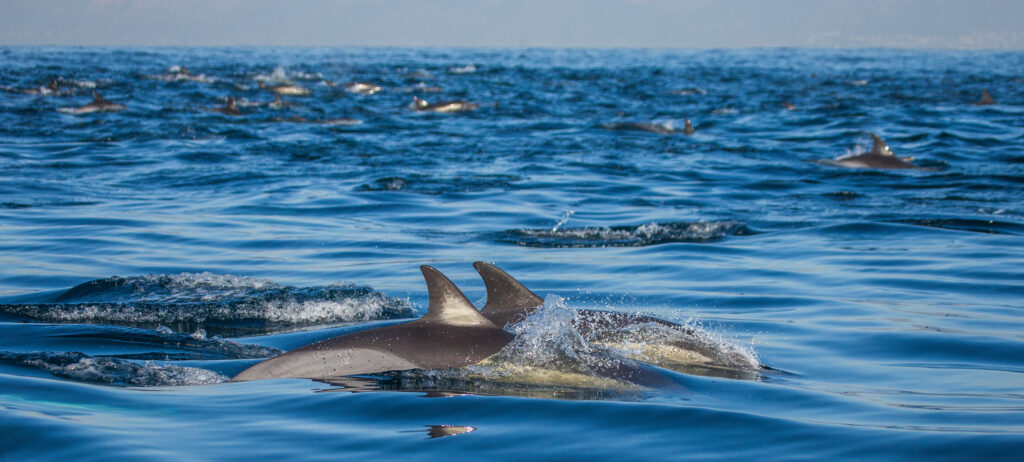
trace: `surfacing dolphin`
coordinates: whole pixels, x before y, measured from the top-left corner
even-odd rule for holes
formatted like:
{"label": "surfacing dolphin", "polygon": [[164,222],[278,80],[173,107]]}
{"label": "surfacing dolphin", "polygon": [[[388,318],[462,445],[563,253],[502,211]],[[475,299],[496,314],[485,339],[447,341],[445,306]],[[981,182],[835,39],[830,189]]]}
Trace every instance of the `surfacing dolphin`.
{"label": "surfacing dolphin", "polygon": [[232,116],[241,116],[242,114],[235,101],[234,98],[229,96],[226,100],[225,105],[221,107],[209,108],[207,109],[210,111]]}
{"label": "surfacing dolphin", "polygon": [[[711,342],[697,334],[694,329],[654,317],[638,314],[596,310],[577,310],[572,321],[575,329],[591,343],[627,350],[634,350],[640,345],[639,354],[632,355],[633,359],[664,368],[681,372],[692,372],[736,378],[746,378],[761,366],[736,351]],[[507,273],[494,265],[479,261],[472,264],[486,283],[487,301],[480,312],[496,325],[505,326],[518,323],[535,312],[545,301]]]}
{"label": "surfacing dolphin", "polygon": [[673,134],[682,133],[686,135],[690,135],[695,131],[689,119],[686,119],[684,128],[679,130],[666,123],[648,123],[626,122],[611,123],[603,125],[604,128],[612,130],[627,130],[642,131],[660,134]]}
{"label": "surfacing dolphin", "polygon": [[859,154],[853,154],[841,157],[834,160],[827,160],[823,162],[827,164],[853,168],[898,169],[914,169],[919,167],[911,163],[914,157],[897,157],[883,139],[875,133],[870,133],[874,143],[871,151]]}
{"label": "surfacing dolphin", "polygon": [[93,91],[93,101],[83,106],[75,108],[65,108],[57,109],[61,112],[72,114],[84,114],[98,112],[110,112],[124,110],[128,108],[124,105],[106,100],[95,91]]}
{"label": "surfacing dolphin", "polygon": [[434,103],[430,103],[415,96],[410,106],[415,110],[420,111],[443,112],[458,112],[471,111],[477,109],[480,105],[460,100],[445,101]]}
{"label": "surfacing dolphin", "polygon": [[262,81],[258,81],[258,88],[271,91],[278,95],[295,96],[307,96],[312,92],[308,89],[297,85],[288,84],[268,85]]}
{"label": "surfacing dolphin", "polygon": [[418,320],[358,332],[329,339],[291,351],[259,363],[239,373],[231,381],[243,381],[283,377],[319,379],[360,374],[370,374],[397,370],[451,368],[463,367],[477,363],[495,354],[515,337],[480,314],[460,290],[438,270],[426,265],[420,267],[427,284],[429,299],[428,312]]}

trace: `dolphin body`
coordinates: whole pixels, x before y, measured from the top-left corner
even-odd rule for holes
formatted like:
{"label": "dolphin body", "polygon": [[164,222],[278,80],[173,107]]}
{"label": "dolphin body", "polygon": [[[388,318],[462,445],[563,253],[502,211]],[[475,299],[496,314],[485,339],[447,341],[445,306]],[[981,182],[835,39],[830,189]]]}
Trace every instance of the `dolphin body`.
{"label": "dolphin body", "polygon": [[[760,367],[745,357],[702,340],[691,328],[657,318],[638,314],[596,310],[578,310],[572,321],[575,329],[591,343],[627,350],[635,350],[637,344],[643,344],[639,354],[632,355],[633,359],[667,369],[682,372],[691,372],[697,369],[706,375],[717,375],[734,378],[747,378]],[[487,302],[480,312],[496,325],[505,326],[520,322],[543,304],[544,300],[507,273],[494,265],[478,261],[473,265],[483,279],[486,287]]]}
{"label": "dolphin body", "polygon": [[685,119],[685,127],[680,131],[665,124],[651,123],[624,122],[614,123],[603,125],[603,127],[612,130],[629,130],[642,131],[660,134],[673,134],[682,133],[686,135],[690,135],[695,131],[689,119]]}
{"label": "dolphin body", "polygon": [[921,168],[911,163],[914,157],[902,157],[896,156],[882,138],[876,134],[870,133],[874,141],[872,150],[868,152],[854,155],[849,155],[841,157],[832,161],[827,161],[829,164],[854,168],[897,169],[908,169]]}
{"label": "dolphin body", "polygon": [[110,112],[124,110],[128,108],[124,105],[106,100],[95,91],[93,91],[93,101],[83,106],[75,108],[62,108],[61,112],[64,112],[72,114],[84,114],[98,112]]}
{"label": "dolphin body", "polygon": [[382,89],[381,87],[371,83],[363,82],[354,82],[345,86],[346,91],[357,94],[368,95],[372,95],[378,92]]}
{"label": "dolphin body", "polygon": [[232,116],[241,116],[242,114],[235,101],[234,98],[229,96],[226,100],[225,105],[221,107],[212,108],[208,109],[210,111]]}
{"label": "dolphin body", "polygon": [[460,100],[444,101],[435,103],[431,103],[414,96],[411,106],[414,110],[421,111],[442,112],[446,113],[451,112],[458,112],[471,111],[477,109],[480,105]]}
{"label": "dolphin body", "polygon": [[258,85],[260,89],[269,90],[279,95],[294,96],[308,96],[311,92],[309,89],[296,85],[283,84],[279,85],[274,85],[272,86],[260,81]]}
{"label": "dolphin body", "polygon": [[284,377],[321,379],[342,376],[412,369],[458,368],[477,363],[495,354],[515,338],[483,316],[451,281],[436,269],[425,265],[420,267],[427,284],[429,299],[428,312],[418,320],[362,331],[325,340],[291,351],[259,363],[239,373],[231,381],[244,381]]}
{"label": "dolphin body", "polygon": [[69,95],[73,93],[70,89],[66,90],[62,89],[55,78],[50,78],[48,84],[44,86],[28,88],[10,88],[6,90],[20,93],[34,95]]}

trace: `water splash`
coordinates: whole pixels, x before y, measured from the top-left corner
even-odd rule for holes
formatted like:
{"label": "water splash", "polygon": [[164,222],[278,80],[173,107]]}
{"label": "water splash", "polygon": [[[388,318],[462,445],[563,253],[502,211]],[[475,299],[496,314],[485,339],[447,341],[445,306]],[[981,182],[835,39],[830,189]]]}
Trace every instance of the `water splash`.
{"label": "water splash", "polygon": [[733,221],[713,222],[686,222],[652,223],[635,226],[560,228],[568,218],[569,212],[561,222],[550,229],[514,229],[495,234],[496,241],[527,247],[556,248],[629,247],[639,247],[677,242],[710,242],[719,240],[729,236],[738,236],[754,234],[745,224]]}
{"label": "water splash", "polygon": [[174,275],[165,274],[97,279],[73,287],[53,298],[42,295],[35,298],[22,296],[18,299],[29,303],[0,304],[0,312],[51,322],[72,323],[100,323],[151,327],[168,324],[178,330],[214,329],[223,332],[264,331],[282,326],[289,326],[413,317],[418,313],[407,300],[390,297],[366,287],[338,284],[329,286],[293,287],[253,278],[207,273],[182,273]]}

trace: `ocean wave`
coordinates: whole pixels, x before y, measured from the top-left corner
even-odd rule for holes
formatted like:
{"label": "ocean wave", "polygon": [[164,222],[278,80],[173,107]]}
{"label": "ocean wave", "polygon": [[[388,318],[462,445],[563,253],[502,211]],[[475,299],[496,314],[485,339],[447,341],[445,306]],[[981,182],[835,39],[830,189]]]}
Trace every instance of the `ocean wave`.
{"label": "ocean wave", "polygon": [[390,319],[416,316],[417,312],[407,300],[387,296],[370,288],[345,285],[298,287],[280,285],[270,281],[237,276],[206,273],[181,273],[123,277],[118,276],[90,281],[71,288],[57,295],[19,296],[20,303],[0,304],[0,312],[49,322],[70,323],[100,323],[154,327],[167,324],[178,330],[192,330],[203,328],[222,331],[261,331],[284,326]]}
{"label": "ocean wave", "polygon": [[684,242],[695,243],[718,241],[728,236],[740,236],[754,234],[745,224],[733,221],[720,222],[682,222],[652,223],[634,226],[590,227],[574,228],[536,229],[516,229],[504,231],[493,236],[496,241],[527,247],[556,248],[629,247],[639,247],[670,243]]}

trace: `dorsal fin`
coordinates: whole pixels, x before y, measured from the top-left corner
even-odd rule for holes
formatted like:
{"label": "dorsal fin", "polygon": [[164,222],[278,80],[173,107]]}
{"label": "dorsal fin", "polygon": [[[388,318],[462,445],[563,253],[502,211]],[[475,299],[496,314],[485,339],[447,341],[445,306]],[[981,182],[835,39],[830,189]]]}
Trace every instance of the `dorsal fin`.
{"label": "dorsal fin", "polygon": [[995,103],[994,99],[986,89],[982,89],[982,95],[981,100],[975,104],[982,105],[989,105]]}
{"label": "dorsal fin", "polygon": [[229,96],[228,96],[226,101],[225,108],[233,110],[237,110],[236,102],[235,101],[233,97]]}
{"label": "dorsal fin", "polygon": [[451,325],[497,327],[477,310],[461,291],[448,278],[435,268],[423,264],[420,268],[426,282],[429,296],[428,313],[420,319],[432,323],[439,323]]}
{"label": "dorsal fin", "polygon": [[279,104],[283,103],[282,99],[280,95],[280,94],[275,92],[274,95],[274,103],[278,103]]}
{"label": "dorsal fin", "polygon": [[481,312],[485,316],[497,325],[501,326],[518,321],[532,313],[535,309],[543,304],[544,300],[500,268],[488,263],[478,261],[473,264],[474,268],[478,271],[485,283],[487,294],[487,301]]}
{"label": "dorsal fin", "polygon": [[95,90],[93,90],[93,94],[94,100],[93,98],[93,103],[102,103],[107,101]]}
{"label": "dorsal fin", "polygon": [[179,73],[186,76],[190,76],[191,75],[189,71],[186,66],[182,65],[180,68],[180,72]]}
{"label": "dorsal fin", "polygon": [[695,129],[692,125],[690,119],[685,119],[684,134],[688,135],[694,133]]}
{"label": "dorsal fin", "polygon": [[894,154],[886,143],[881,137],[874,133],[870,133],[870,136],[874,139],[874,144],[871,153],[886,156],[894,156]]}

